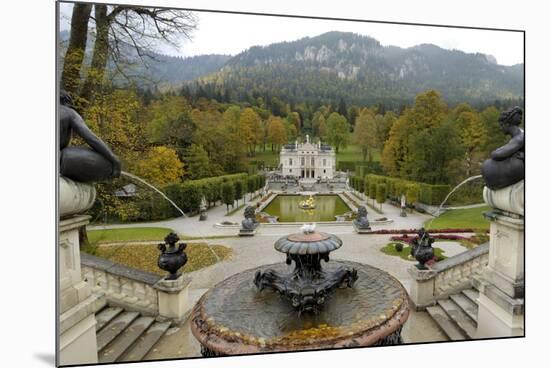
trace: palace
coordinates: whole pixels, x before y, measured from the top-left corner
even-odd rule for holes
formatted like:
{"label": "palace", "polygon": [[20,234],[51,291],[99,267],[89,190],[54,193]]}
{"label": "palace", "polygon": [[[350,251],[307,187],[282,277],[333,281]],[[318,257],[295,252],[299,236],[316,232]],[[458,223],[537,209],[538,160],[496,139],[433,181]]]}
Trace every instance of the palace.
{"label": "palace", "polygon": [[287,176],[293,176],[306,179],[330,179],[334,178],[336,162],[335,153],[331,146],[323,144],[320,141],[316,144],[309,141],[309,135],[306,135],[306,143],[294,143],[285,145],[280,153],[280,166],[282,169],[282,175]]}

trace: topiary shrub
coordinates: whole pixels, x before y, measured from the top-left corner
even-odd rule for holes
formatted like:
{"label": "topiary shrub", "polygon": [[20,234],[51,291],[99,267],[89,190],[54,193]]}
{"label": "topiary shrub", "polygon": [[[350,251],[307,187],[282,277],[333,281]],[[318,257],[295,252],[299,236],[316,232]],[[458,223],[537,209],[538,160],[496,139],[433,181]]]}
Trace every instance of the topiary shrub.
{"label": "topiary shrub", "polygon": [[395,250],[398,252],[402,252],[404,247],[402,243],[395,243]]}

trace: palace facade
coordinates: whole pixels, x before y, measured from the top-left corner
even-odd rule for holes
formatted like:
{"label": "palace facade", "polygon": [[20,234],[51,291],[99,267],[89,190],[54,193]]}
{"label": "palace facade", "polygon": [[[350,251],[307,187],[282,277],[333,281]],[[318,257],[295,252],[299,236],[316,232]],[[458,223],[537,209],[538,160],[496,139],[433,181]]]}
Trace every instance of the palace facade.
{"label": "palace facade", "polygon": [[293,176],[306,179],[333,179],[336,169],[336,162],[335,153],[331,146],[323,144],[319,141],[318,143],[311,143],[306,135],[306,142],[302,143],[297,142],[283,146],[280,155],[280,165],[283,176]]}

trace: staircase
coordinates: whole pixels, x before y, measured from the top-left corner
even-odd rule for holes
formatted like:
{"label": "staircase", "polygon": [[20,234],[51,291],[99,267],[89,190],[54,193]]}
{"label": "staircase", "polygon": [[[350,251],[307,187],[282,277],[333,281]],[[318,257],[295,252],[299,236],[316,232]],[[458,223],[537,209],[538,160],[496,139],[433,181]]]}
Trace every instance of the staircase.
{"label": "staircase", "polygon": [[478,308],[477,303],[478,291],[472,288],[463,290],[458,293],[450,295],[449,298],[438,300],[436,306],[427,307],[427,311],[440,328],[448,337],[452,341],[468,340],[476,337]]}
{"label": "staircase", "polygon": [[132,311],[127,311],[120,307],[112,306],[108,306],[96,313],[96,324],[98,359],[98,363],[107,363],[131,361],[139,361],[148,353],[170,327],[171,321],[161,322],[156,321],[154,317],[141,315],[141,313]]}

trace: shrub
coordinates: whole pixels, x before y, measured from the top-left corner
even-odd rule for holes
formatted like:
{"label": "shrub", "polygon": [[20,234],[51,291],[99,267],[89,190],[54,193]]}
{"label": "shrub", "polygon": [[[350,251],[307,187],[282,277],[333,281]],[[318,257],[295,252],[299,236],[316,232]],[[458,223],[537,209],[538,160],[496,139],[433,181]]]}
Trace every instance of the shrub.
{"label": "shrub", "polygon": [[363,189],[365,195],[368,196],[369,194],[369,183],[365,177]]}
{"label": "shrub", "polygon": [[374,200],[376,198],[376,194],[377,184],[374,182],[370,182],[369,185],[369,197]]}
{"label": "shrub", "polygon": [[222,186],[222,199],[223,203],[225,203],[227,207],[227,210],[229,210],[229,205],[233,206],[233,205],[235,198],[235,188],[231,182],[224,182]]}
{"label": "shrub", "polygon": [[378,184],[376,187],[376,202],[382,205],[385,201],[386,197],[386,184]]}
{"label": "shrub", "polygon": [[395,243],[395,249],[397,252],[401,252],[403,251],[403,247],[404,247],[402,243]]}

